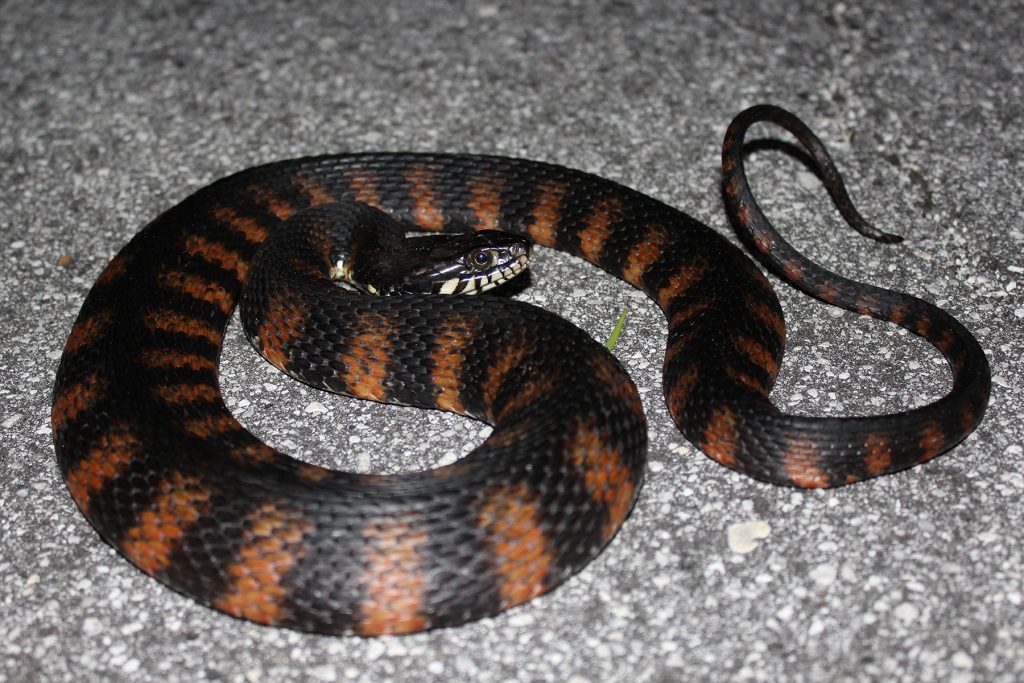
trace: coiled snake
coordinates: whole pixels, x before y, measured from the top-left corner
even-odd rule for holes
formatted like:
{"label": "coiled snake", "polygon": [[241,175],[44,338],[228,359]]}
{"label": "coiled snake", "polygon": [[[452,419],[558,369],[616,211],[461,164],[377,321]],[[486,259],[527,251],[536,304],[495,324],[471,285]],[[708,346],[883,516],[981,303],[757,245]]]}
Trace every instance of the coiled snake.
{"label": "coiled snake", "polygon": [[[741,151],[745,130],[756,121],[772,121],[789,129],[807,149],[847,221],[871,237],[888,240],[858,217],[824,148],[803,124],[781,109],[759,106],[733,121],[724,144],[725,195],[735,220],[765,265],[797,287],[837,306],[896,323],[931,341],[947,359],[955,380],[949,395],[915,410],[878,417],[814,418],[782,414],[768,400],[785,344],[782,311],[767,279],[738,249],[690,216],[621,185],[581,172],[533,161],[483,156],[404,154],[347,154],[274,163],[238,173],[200,190],[147,225],[107,266],[88,295],[66,344],[54,390],[52,423],[58,462],[73,499],[102,537],[146,573],[209,606],[252,621],[326,633],[404,633],[465,622],[517,605],[557,585],[596,555],[625,521],[640,489],[645,465],[646,423],[635,386],[613,356],[575,327],[536,307],[502,297],[444,295],[485,289],[522,269],[530,252],[528,241],[485,234],[439,246],[430,240],[404,246],[405,227],[448,233],[498,229],[579,256],[648,293],[669,319],[663,386],[670,412],[686,438],[719,463],[765,481],[799,487],[838,486],[906,468],[935,456],[966,437],[982,418],[991,385],[986,358],[972,335],[949,314],[919,299],[840,278],[801,257],[775,232],[756,205],[743,175]],[[493,423],[493,434],[464,459],[432,471],[385,477],[332,471],[298,461],[256,440],[227,410],[218,387],[217,368],[225,327],[241,296],[245,332],[271,362],[306,383],[363,398],[453,411]],[[361,290],[403,293],[378,297],[332,284],[331,277],[359,278]]]}

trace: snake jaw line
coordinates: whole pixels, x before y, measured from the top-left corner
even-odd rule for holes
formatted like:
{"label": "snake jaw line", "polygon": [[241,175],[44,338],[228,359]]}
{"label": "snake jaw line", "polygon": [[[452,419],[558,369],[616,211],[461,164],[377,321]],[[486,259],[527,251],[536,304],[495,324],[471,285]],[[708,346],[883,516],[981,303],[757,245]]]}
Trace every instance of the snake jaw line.
{"label": "snake jaw line", "polygon": [[435,293],[446,295],[471,295],[487,291],[514,278],[525,270],[529,263],[528,249],[527,251],[520,251],[517,259],[506,267],[497,269],[489,274],[474,275],[468,278],[460,277],[455,277],[444,281],[435,289]]}

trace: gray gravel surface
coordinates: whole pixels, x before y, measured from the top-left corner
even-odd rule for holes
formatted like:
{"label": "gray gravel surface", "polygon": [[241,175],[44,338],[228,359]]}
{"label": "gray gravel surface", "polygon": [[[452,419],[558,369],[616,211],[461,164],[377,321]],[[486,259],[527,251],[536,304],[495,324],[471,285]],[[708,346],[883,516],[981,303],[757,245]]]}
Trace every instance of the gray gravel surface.
{"label": "gray gravel surface", "polygon": [[[154,2],[14,2],[0,3],[0,335],[0,680],[344,681],[778,681],[782,680],[1011,681],[1024,679],[1022,557],[1022,301],[1018,284],[1024,272],[1024,50],[1019,39],[1024,12],[1018,0],[904,2],[514,2]],[[912,471],[832,492],[798,492],[757,483],[718,466],[688,445],[672,425],[662,401],[659,372],[666,325],[654,306],[628,287],[569,257],[541,249],[524,299],[552,308],[603,340],[623,307],[631,314],[617,352],[641,390],[650,423],[650,467],[639,503],[620,534],[595,562],[556,591],[497,618],[428,634],[372,639],[318,637],[247,624],[208,610],[146,578],[104,545],[74,507],[57,471],[49,429],[50,391],[61,348],[83,297],[106,262],[144,222],[197,187],[236,169],[277,158],[339,150],[441,150],[513,154],[575,166],[624,182],[689,211],[731,237],[720,196],[719,141],[732,114],[761,100],[781,104],[801,114],[831,147],[864,213],[909,239],[899,246],[879,246],[840,226],[816,180],[791,157],[768,148],[751,155],[750,171],[765,207],[792,240],[818,261],[852,276],[923,295],[954,312],[975,332],[993,363],[994,393],[989,415],[976,433],[951,453]],[[377,472],[417,469],[452,461],[484,437],[484,425],[434,412],[387,407],[322,395],[288,381],[251,353],[235,324],[224,357],[223,387],[238,417],[269,442],[312,461]],[[775,400],[795,412],[821,414],[877,413],[916,405],[943,394],[950,380],[938,353],[901,330],[819,305],[779,285],[791,336]]]}

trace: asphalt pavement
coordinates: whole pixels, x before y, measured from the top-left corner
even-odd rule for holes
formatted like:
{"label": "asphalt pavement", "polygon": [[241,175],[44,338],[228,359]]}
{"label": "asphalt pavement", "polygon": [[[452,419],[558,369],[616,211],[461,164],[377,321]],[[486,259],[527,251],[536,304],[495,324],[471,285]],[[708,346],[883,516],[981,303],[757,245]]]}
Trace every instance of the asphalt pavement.
{"label": "asphalt pavement", "polygon": [[[343,3],[231,2],[14,2],[3,3],[0,25],[0,421],[0,681],[660,681],[1016,681],[1024,679],[1022,346],[1024,249],[1024,10],[1017,0],[902,2],[671,2],[352,1]],[[551,593],[492,619],[424,634],[369,639],[314,636],[240,622],[194,603],[145,576],[104,545],[73,504],[56,466],[49,422],[51,390],[60,353],[82,300],[103,267],[140,226],[189,192],[229,172],[274,159],[344,150],[429,150],[517,155],[573,166],[625,183],[690,212],[735,241],[722,205],[719,145],[732,115],[762,101],[798,112],[830,147],[863,214],[907,240],[900,245],[878,245],[843,227],[813,175],[775,144],[763,144],[749,155],[749,172],[763,206],[793,243],[832,270],[935,300],[973,330],[989,357],[995,381],[989,415],[967,442],[922,467],[838,490],[804,492],[758,483],[719,466],[690,446],[671,423],[662,399],[660,369],[666,334],[664,317],[642,294],[571,257],[540,248],[522,298],[558,312],[603,341],[625,307],[630,313],[616,352],[639,387],[650,426],[649,470],[638,503],[619,535],[591,565]],[[313,462],[372,472],[409,471],[453,461],[484,438],[488,427],[468,419],[323,395],[280,376],[248,347],[235,322],[221,363],[224,393],[238,418],[268,442]],[[951,385],[942,357],[924,342],[898,329],[811,301],[773,278],[786,312],[788,347],[774,401],[804,414],[879,414],[935,400]],[[761,125],[752,137],[787,139]]]}

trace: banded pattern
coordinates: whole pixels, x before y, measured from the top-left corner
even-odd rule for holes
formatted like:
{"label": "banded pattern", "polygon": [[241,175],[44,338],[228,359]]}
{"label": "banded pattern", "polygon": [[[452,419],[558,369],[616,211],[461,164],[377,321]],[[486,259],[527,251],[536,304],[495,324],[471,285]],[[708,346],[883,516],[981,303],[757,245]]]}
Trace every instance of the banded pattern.
{"label": "banded pattern", "polygon": [[[582,172],[525,160],[455,155],[359,154],[300,159],[252,168],[203,188],[150,223],[108,265],[87,297],[65,347],[54,389],[52,424],[58,462],[73,499],[101,536],[144,572],[211,607],[256,622],[325,633],[375,635],[449,626],[496,613],[551,589],[592,559],[623,524],[642,485],[647,429],[636,388],[615,358],[581,331],[539,308],[497,297],[368,297],[331,286],[324,280],[346,245],[293,238],[319,205],[353,201],[375,206],[406,225],[445,232],[499,228],[586,259],[645,291],[664,310],[669,326],[663,386],[671,414],[686,437],[720,463],[768,481],[792,486],[835,486],[904,468],[948,449],[976,427],[988,399],[988,366],[971,334],[948,315],[916,299],[826,275],[786,246],[758,212],[741,175],[740,129],[732,129],[726,144],[727,194],[755,246],[788,279],[839,305],[904,325],[934,343],[950,360],[955,379],[951,394],[933,405],[895,416],[818,420],[782,415],[766,398],[781,363],[785,324],[769,281],[739,250],[691,217],[627,188]],[[434,471],[386,477],[337,472],[302,463],[261,443],[231,416],[218,390],[217,364],[225,327],[245,287],[242,311],[247,334],[272,363],[313,386],[374,400],[444,409],[491,422],[494,433],[465,459]],[[257,267],[269,252],[306,279],[266,279]],[[743,120],[790,120],[771,109]],[[829,188],[842,187],[838,177],[824,173]]]}

